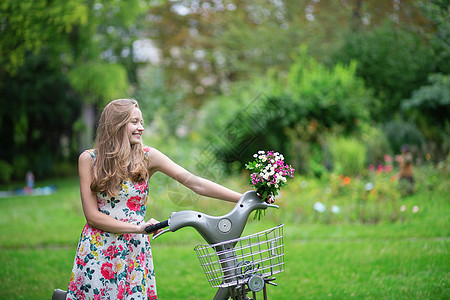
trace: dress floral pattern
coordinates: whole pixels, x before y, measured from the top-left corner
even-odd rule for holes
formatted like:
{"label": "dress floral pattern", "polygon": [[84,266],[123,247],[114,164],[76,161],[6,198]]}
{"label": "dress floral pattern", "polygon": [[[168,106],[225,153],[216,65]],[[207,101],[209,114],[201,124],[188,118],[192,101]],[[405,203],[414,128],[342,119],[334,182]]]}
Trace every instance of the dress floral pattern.
{"label": "dress floral pattern", "polygon": [[[78,245],[68,289],[67,299],[75,299],[79,300],[88,299],[123,299],[132,300],[145,299],[150,300],[157,299],[155,279],[149,236],[145,234],[115,234],[93,228],[86,224],[82,232]],[[100,211],[119,220],[136,224],[144,222],[149,191],[149,179],[140,183],[124,180],[119,194],[115,197],[111,197],[104,193],[97,193],[98,207]],[[95,150],[86,150],[91,156],[95,164]],[[148,156],[149,147],[145,147],[144,150]]]}

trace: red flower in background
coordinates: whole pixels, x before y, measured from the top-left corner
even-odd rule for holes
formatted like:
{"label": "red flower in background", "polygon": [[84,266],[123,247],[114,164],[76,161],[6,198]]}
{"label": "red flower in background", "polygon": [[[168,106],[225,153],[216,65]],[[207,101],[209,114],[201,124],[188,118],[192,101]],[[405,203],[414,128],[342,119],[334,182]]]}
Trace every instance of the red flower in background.
{"label": "red flower in background", "polygon": [[345,178],[344,176],[343,183],[346,185],[350,184],[351,180],[351,178],[347,176]]}

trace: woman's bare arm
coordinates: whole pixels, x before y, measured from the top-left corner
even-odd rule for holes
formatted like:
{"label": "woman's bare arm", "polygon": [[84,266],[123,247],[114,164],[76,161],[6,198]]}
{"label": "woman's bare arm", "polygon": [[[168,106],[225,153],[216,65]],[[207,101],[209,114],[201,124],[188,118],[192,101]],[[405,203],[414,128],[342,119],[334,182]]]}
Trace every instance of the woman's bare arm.
{"label": "woman's bare arm", "polygon": [[241,198],[242,194],[222,186],[207,179],[194,175],[174,162],[169,158],[158,150],[151,147],[149,154],[149,167],[150,175],[158,171],[163,173],[179,182],[200,195],[223,200],[232,202],[236,202]]}

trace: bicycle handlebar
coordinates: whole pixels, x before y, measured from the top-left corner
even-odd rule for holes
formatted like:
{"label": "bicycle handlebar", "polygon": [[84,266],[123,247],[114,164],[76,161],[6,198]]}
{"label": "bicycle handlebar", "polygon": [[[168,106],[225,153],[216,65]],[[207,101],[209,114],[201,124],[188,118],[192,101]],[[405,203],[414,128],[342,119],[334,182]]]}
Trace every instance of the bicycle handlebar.
{"label": "bicycle handlebar", "polygon": [[160,229],[169,226],[169,228],[152,237],[154,239],[166,232],[170,231],[174,232],[181,228],[189,226],[194,227],[203,238],[210,244],[214,244],[220,242],[237,238],[241,236],[247,221],[248,217],[253,210],[260,209],[265,209],[269,207],[278,208],[278,205],[269,204],[265,202],[259,197],[255,191],[247,191],[241,198],[234,207],[228,214],[221,216],[212,216],[196,211],[186,211],[173,212],[170,216],[169,220],[147,227],[145,232],[149,233]]}
{"label": "bicycle handlebar", "polygon": [[169,226],[169,220],[165,220],[165,221],[160,222],[149,226],[145,228],[146,233],[149,233],[154,232],[158,230]]}

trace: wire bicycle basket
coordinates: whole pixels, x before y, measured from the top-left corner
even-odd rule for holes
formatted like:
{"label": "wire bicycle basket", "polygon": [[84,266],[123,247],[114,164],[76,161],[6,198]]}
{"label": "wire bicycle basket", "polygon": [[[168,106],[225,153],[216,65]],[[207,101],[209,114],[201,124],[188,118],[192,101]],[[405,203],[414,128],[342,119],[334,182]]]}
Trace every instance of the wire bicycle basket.
{"label": "wire bicycle basket", "polygon": [[210,245],[199,245],[194,248],[204,272],[211,287],[229,287],[238,285],[248,283],[249,279],[256,275],[265,278],[269,277],[284,271],[285,264],[284,259],[283,224],[277,226],[267,230],[247,236]]}

